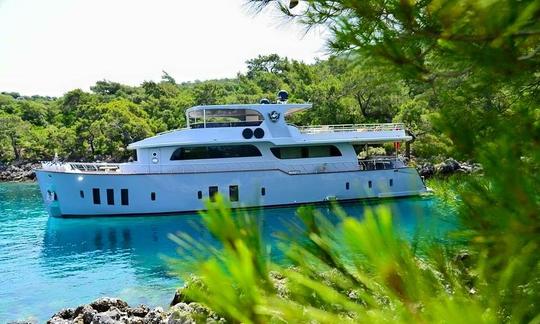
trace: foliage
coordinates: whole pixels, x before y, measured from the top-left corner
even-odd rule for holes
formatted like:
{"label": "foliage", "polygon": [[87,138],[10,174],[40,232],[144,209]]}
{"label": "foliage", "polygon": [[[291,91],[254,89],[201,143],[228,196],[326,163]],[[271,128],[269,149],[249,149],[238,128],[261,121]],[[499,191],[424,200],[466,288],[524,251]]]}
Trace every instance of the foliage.
{"label": "foliage", "polygon": [[[298,215],[304,222],[304,230],[287,236],[282,247],[293,269],[272,263],[264,250],[246,243],[261,236],[256,232],[248,231],[242,234],[243,222],[231,220],[226,208],[209,205],[210,213],[219,213],[209,228],[219,239],[225,226],[215,225],[221,222],[236,225],[222,250],[196,266],[203,284],[187,290],[189,295],[216,310],[233,322],[333,322],[342,321],[387,322],[538,322],[540,318],[540,258],[537,252],[540,245],[540,201],[539,197],[540,135],[540,46],[540,1],[493,0],[361,1],[310,0],[296,12],[291,12],[286,1],[252,0],[260,9],[275,2],[283,12],[309,27],[324,25],[331,31],[330,48],[336,53],[347,54],[358,69],[367,61],[385,63],[390,71],[398,73],[409,96],[400,96],[394,118],[408,123],[413,130],[432,141],[438,138],[449,145],[448,151],[460,158],[472,158],[482,163],[485,177],[469,177],[455,187],[462,229],[455,235],[466,242],[467,253],[456,253],[450,245],[426,241],[420,250],[399,237],[392,225],[392,217],[385,211],[368,212],[360,222],[336,210],[341,221],[335,226],[306,206],[299,209]],[[346,73],[342,68],[341,73],[320,88],[334,108],[336,120],[355,119],[355,114],[346,115],[348,106],[340,95],[345,83],[335,81]],[[261,260],[265,260],[265,269],[277,271],[288,287],[285,296],[266,284],[269,272],[259,272]]]}
{"label": "foliage", "polygon": [[287,259],[285,263],[274,263],[262,240],[256,219],[242,215],[234,217],[222,197],[218,196],[215,202],[207,202],[208,212],[201,214],[210,232],[223,244],[221,250],[206,250],[203,242],[193,241],[190,237],[175,238],[190,255],[195,251],[201,253],[195,267],[198,276],[197,284],[188,285],[183,293],[187,299],[202,302],[232,322],[255,323],[278,322],[459,322],[463,321],[489,323],[509,320],[519,322],[539,316],[537,304],[539,296],[538,268],[527,274],[533,278],[526,286],[519,286],[522,264],[539,260],[530,249],[518,257],[502,253],[497,256],[513,260],[494,269],[484,258],[492,252],[488,247],[462,252],[448,243],[424,242],[421,248],[404,239],[394,227],[391,214],[385,209],[368,211],[361,220],[347,216],[338,207],[334,206],[340,222],[333,224],[311,207],[300,207],[296,216],[303,221],[303,226],[291,228],[292,233],[283,234],[281,247]]}
{"label": "foliage", "polygon": [[[160,82],[146,81],[136,88],[105,80],[99,81],[87,92],[77,89],[68,92],[59,98],[39,97],[25,97],[15,93],[0,94],[0,113],[22,119],[27,130],[16,142],[18,156],[6,136],[0,138],[0,161],[50,159],[57,153],[60,159],[122,161],[130,156],[124,149],[130,142],[160,132],[185,126],[185,109],[194,105],[213,104],[256,103],[263,98],[274,100],[278,89],[289,90],[291,102],[312,102],[315,108],[291,117],[290,122],[302,125],[313,124],[363,123],[398,121],[402,120],[412,127],[433,134],[424,146],[436,148],[428,150],[420,146],[412,153],[430,155],[445,154],[449,141],[440,141],[429,117],[432,113],[427,104],[432,95],[414,88],[397,78],[396,70],[375,60],[367,60],[361,63],[356,63],[345,57],[333,57],[310,65],[271,54],[257,57],[247,61],[247,72],[231,79],[190,82],[179,84],[165,71]],[[408,113],[413,104],[421,101],[426,103],[418,104],[418,113]]]}

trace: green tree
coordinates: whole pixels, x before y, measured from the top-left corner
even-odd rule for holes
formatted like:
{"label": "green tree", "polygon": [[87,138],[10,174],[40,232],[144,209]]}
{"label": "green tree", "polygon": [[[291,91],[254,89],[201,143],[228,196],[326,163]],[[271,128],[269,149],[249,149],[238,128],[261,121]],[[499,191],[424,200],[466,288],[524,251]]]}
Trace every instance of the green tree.
{"label": "green tree", "polygon": [[22,155],[22,150],[24,137],[29,129],[30,127],[27,122],[23,121],[20,117],[13,115],[8,115],[4,114],[0,116],[0,138],[6,139],[9,144],[13,154],[13,158],[17,161],[21,159]]}

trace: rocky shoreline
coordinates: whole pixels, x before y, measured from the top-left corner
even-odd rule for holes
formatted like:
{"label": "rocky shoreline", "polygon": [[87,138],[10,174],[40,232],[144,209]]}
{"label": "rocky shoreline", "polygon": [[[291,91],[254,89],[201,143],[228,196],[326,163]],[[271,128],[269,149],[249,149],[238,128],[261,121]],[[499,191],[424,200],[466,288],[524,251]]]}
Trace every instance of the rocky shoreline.
{"label": "rocky shoreline", "polygon": [[35,181],[35,172],[32,170],[42,165],[39,163],[26,162],[24,163],[4,164],[0,163],[0,182],[12,182]]}
{"label": "rocky shoreline", "polygon": [[226,323],[226,320],[220,317],[215,313],[201,304],[193,302],[179,302],[173,305],[167,311],[160,307],[150,308],[144,305],[133,307],[129,306],[127,302],[117,298],[104,297],[96,300],[88,304],[82,305],[75,308],[66,308],[53,315],[47,322],[47,324],[148,324],[175,324],[206,323]]}
{"label": "rocky shoreline", "polygon": [[425,178],[430,178],[436,176],[443,177],[455,174],[480,174],[484,171],[482,167],[479,163],[467,162],[459,162],[452,158],[448,158],[442,162],[434,164],[434,163],[428,161],[416,160],[411,161],[418,171],[420,175]]}
{"label": "rocky shoreline", "polygon": [[[435,164],[429,161],[419,160],[415,159],[411,160],[411,164],[415,166],[421,176],[428,178],[436,176],[447,176],[455,174],[477,174],[482,172],[482,167],[479,163],[465,162],[459,162],[452,158],[448,158],[442,162]],[[27,162],[22,163],[4,164],[0,163],[0,182],[12,182],[35,181],[35,174],[33,169],[40,167],[40,163]]]}

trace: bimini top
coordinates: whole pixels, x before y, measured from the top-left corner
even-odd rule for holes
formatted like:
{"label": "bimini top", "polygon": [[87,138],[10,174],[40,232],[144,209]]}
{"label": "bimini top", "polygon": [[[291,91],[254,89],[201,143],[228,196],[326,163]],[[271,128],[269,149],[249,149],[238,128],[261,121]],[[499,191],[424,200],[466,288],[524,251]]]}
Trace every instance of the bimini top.
{"label": "bimini top", "polygon": [[331,125],[300,127],[287,124],[285,117],[296,112],[311,108],[312,104],[237,104],[235,105],[214,105],[193,107],[186,110],[187,128],[183,129],[170,131],[130,144],[127,149],[152,148],[184,145],[189,146],[203,145],[238,144],[249,142],[267,142],[277,145],[287,145],[331,143],[347,142],[352,143],[379,143],[393,141],[407,141],[411,139],[405,132],[403,124],[342,125]]}

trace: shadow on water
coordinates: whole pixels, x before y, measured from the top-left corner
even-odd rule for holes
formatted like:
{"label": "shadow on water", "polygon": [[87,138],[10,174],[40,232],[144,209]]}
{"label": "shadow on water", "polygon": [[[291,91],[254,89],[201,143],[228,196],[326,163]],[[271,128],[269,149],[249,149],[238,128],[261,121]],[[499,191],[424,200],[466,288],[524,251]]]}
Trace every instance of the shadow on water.
{"label": "shadow on water", "polygon": [[[133,269],[144,269],[146,275],[158,277],[168,276],[168,269],[163,257],[180,257],[176,252],[177,245],[168,238],[168,234],[183,232],[197,240],[210,245],[218,244],[205,227],[200,216],[194,213],[173,216],[90,218],[76,219],[48,218],[42,253],[43,258],[50,269],[57,269],[63,265],[76,263],[82,256],[98,255],[103,256],[95,259],[96,264],[109,261],[116,256],[116,261],[123,260],[131,263]],[[367,209],[382,206],[391,210],[397,226],[408,238],[423,236],[443,239],[445,233],[454,228],[453,215],[446,209],[442,213],[438,202],[432,198],[409,198],[366,203],[348,203],[340,205],[347,214],[360,219]],[[288,207],[247,211],[249,215],[257,218],[266,244],[274,247],[278,243],[274,233],[287,232],[291,223],[299,224],[299,220],[294,215],[298,207]],[[337,220],[329,204],[315,206],[319,211],[333,221]],[[276,248],[272,248],[273,256],[279,259],[280,255]],[[54,270],[51,274],[56,275]]]}

